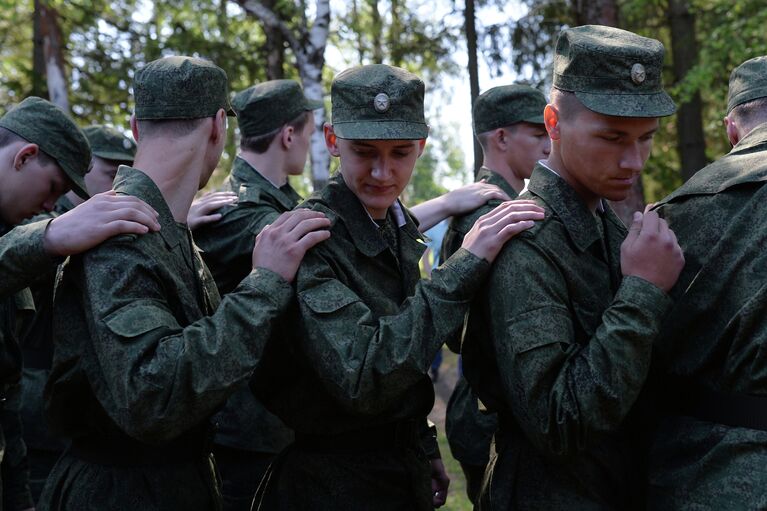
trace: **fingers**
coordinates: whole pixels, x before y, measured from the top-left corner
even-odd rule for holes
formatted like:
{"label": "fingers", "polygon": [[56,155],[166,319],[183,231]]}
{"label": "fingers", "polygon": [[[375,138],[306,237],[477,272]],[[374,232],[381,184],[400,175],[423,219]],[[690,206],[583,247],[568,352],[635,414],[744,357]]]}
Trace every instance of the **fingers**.
{"label": "fingers", "polygon": [[316,230],[305,235],[299,240],[297,244],[299,248],[302,252],[304,254],[310,249],[322,241],[327,240],[330,236],[330,230]]}
{"label": "fingers", "polygon": [[122,207],[124,208],[108,211],[102,214],[102,218],[106,223],[110,223],[122,220],[142,224],[155,231],[160,229],[160,225],[155,216],[144,208],[138,208]]}
{"label": "fingers", "polygon": [[299,223],[292,229],[289,232],[292,238],[296,240],[300,239],[309,233],[321,229],[327,229],[330,225],[330,220],[323,216],[319,218],[309,218],[304,220]]}
{"label": "fingers", "polygon": [[643,214],[636,210],[633,215],[632,223],[630,227],[629,226],[629,231],[624,243],[628,245],[632,245],[636,241],[639,236],[642,229],[642,224]]}
{"label": "fingers", "polygon": [[102,238],[105,240],[114,236],[122,234],[146,234],[150,229],[144,224],[127,220],[115,220],[105,224],[103,227]]}
{"label": "fingers", "polygon": [[661,220],[656,212],[652,211],[648,211],[647,213],[643,214],[640,236],[652,236],[657,235],[660,231],[660,226]]}
{"label": "fingers", "polygon": [[282,214],[272,225],[272,229],[279,227],[288,232],[292,231],[298,224],[305,220],[323,218],[327,218],[320,212],[318,212],[307,209],[298,209]]}

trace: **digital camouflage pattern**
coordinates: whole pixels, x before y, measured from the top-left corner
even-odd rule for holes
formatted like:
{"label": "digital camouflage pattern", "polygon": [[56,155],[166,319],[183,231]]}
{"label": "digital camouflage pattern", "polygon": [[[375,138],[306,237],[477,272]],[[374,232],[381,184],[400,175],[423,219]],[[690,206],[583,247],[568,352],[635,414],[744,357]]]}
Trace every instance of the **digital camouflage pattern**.
{"label": "digital camouflage pattern", "polygon": [[749,60],[740,65],[732,71],[729,81],[727,109],[728,114],[737,106],[760,98],[767,97],[767,56],[760,56]]}
{"label": "digital camouflage pattern", "polygon": [[135,101],[135,118],[141,120],[176,119],[195,119],[215,116],[220,108],[226,110],[228,115],[234,115],[229,103],[228,90],[228,79],[224,70],[207,60],[185,56],[170,56],[153,61],[136,72],[133,85]]}
{"label": "digital camouflage pattern", "polygon": [[[328,185],[301,206],[325,213],[331,220],[331,237],[308,251],[296,276],[297,308],[287,319],[283,351],[267,353],[251,384],[266,405],[296,431],[297,441],[279,456],[267,485],[258,497],[262,509],[362,510],[432,509],[428,458],[439,457],[435,435],[426,428],[426,417],[434,404],[434,390],[426,371],[444,340],[458,335],[470,298],[484,280],[489,264],[462,249],[433,273],[430,281],[420,281],[418,262],[426,246],[411,215],[403,208],[401,222],[394,221],[396,205],[390,212],[388,221],[396,241],[391,246],[370,216],[339,174],[331,178]],[[383,442],[380,430],[395,431],[392,441]]]}
{"label": "digital camouflage pattern", "polygon": [[520,84],[511,84],[492,88],[479,95],[474,103],[472,111],[474,133],[478,134],[504,127],[520,122],[527,122],[539,124],[544,124],[543,112],[548,102],[542,92],[529,86]]}
{"label": "digital camouflage pattern", "polygon": [[[66,447],[66,442],[50,433],[45,418],[43,397],[45,384],[50,374],[54,346],[52,322],[53,316],[53,293],[57,268],[53,267],[48,272],[40,273],[30,287],[34,303],[34,316],[28,323],[20,335],[23,360],[23,369],[21,383],[21,396],[20,415],[23,428],[23,437],[27,450],[27,457],[29,468],[29,483],[33,501],[38,501],[49,472]],[[42,213],[29,221],[33,222],[54,218],[71,210],[74,206],[67,196],[63,194],[55,204],[53,211]]]}
{"label": "digital camouflage pattern", "polygon": [[348,69],[338,74],[334,79],[331,86],[332,120],[334,132],[339,138],[346,139],[374,140],[383,139],[425,139],[428,135],[429,129],[424,116],[424,83],[419,77],[401,68],[380,64],[374,64]]}
{"label": "digital camouflage pattern", "polygon": [[60,260],[49,256],[44,248],[44,234],[50,219],[30,224],[17,226],[10,230],[0,222],[0,229],[5,229],[6,234],[0,236],[0,285],[0,299],[7,297],[26,287],[41,273],[54,269]]}
{"label": "digital camouflage pattern", "polygon": [[236,94],[232,102],[232,106],[237,115],[241,136],[246,137],[253,137],[267,134],[272,132],[298,117],[303,112],[321,108],[324,103],[306,98],[299,84],[294,80],[286,80],[267,81],[250,87]]}
{"label": "digital camouflage pattern", "polygon": [[83,177],[91,168],[91,149],[83,132],[63,110],[48,101],[38,97],[32,96],[25,99],[0,119],[0,127],[7,129],[24,139],[38,145],[41,150],[54,159],[71,182],[73,190],[84,199],[89,198]]}
{"label": "digital camouflage pattern", "polygon": [[558,39],[555,52],[553,86],[561,90],[574,92],[577,98],[589,109],[600,114],[628,117],[658,117],[672,115],[675,111],[675,105],[662,86],[662,74],[665,49],[659,41],[616,28],[596,25],[586,25],[563,30]]}
{"label": "digital camouflage pattern", "polygon": [[[29,289],[24,288],[13,295],[7,295],[0,299],[0,509],[7,511],[20,511],[32,507],[33,503],[29,488],[26,448],[23,441],[19,409],[20,394],[21,390],[19,383],[22,367],[21,355],[18,334],[34,312],[34,306]],[[8,228],[0,223],[0,241],[7,236]]]}
{"label": "digital camouflage pattern", "polygon": [[133,162],[136,151],[136,145],[133,140],[114,128],[106,125],[91,125],[83,130],[90,144],[94,156],[109,160],[125,162]]}
{"label": "digital camouflage pattern", "polygon": [[222,508],[209,449],[209,417],[250,374],[258,362],[275,318],[287,307],[293,294],[289,284],[272,272],[261,269],[252,271],[235,291],[219,302],[219,295],[185,224],[176,223],[161,193],[152,180],[138,169],[121,166],[114,182],[117,193],[136,196],[158,211],[161,230],[140,236],[120,235],[85,253],[70,258],[58,277],[54,306],[54,334],[57,342],[52,373],[46,388],[46,410],[51,428],[74,442],[54,468],[44,490],[38,509],[129,510],[209,510]]}
{"label": "digital camouflage pattern", "polygon": [[484,291],[473,301],[471,315],[480,314],[483,322],[490,327],[491,335],[463,345],[464,374],[484,404],[499,415],[499,430],[496,436],[496,454],[492,457],[483,487],[480,510],[537,509],[641,509],[641,478],[631,429],[635,422],[627,418],[649,371],[653,340],[671,303],[665,293],[647,281],[634,277],[620,277],[620,247],[627,230],[607,205],[603,213],[593,214],[566,181],[538,162],[522,199],[532,199],[546,209],[545,218],[507,243],[496,260]]}
{"label": "digital camouflage pattern", "polygon": [[[670,414],[661,420],[651,453],[649,477],[651,508],[659,509],[762,509],[767,507],[767,496],[764,490],[767,483],[767,431],[742,427],[730,423],[693,418],[683,407],[686,403],[697,399],[699,387],[718,393],[727,403],[747,395],[763,402],[767,394],[767,367],[763,355],[767,332],[767,291],[763,274],[767,265],[767,228],[761,220],[767,212],[767,124],[761,124],[744,137],[728,154],[698,172],[680,188],[659,203],[658,210],[674,231],[685,254],[686,265],[671,293],[676,302],[658,337],[655,350],[662,373],[659,384],[664,396],[680,387],[692,387],[692,392],[679,394]],[[753,415],[764,416],[756,407]],[[727,409],[721,402],[717,408]]]}
{"label": "digital camouflage pattern", "polygon": [[[468,479],[482,468],[482,472],[489,461],[493,434],[497,427],[497,417],[495,413],[484,413],[480,411],[478,399],[465,377],[460,375],[447,406],[445,427],[447,439],[454,458],[460,462],[465,473],[469,472]],[[498,200],[492,200],[475,210],[453,218],[443,239],[440,257],[444,260],[459,249],[465,236],[480,216],[490,212],[502,202]],[[476,181],[483,181],[498,186],[512,199],[518,194],[504,177],[483,166],[476,176]],[[474,316],[470,314],[467,318],[467,328],[460,343],[474,343],[476,336],[488,336],[489,325],[485,325],[473,320]],[[479,474],[479,481],[476,477],[467,481],[472,499],[476,498],[482,478]],[[453,352],[460,353],[461,346],[452,342],[447,345]]]}
{"label": "digital camouflage pattern", "polygon": [[[294,208],[301,198],[288,183],[278,189],[246,161],[238,157],[222,189],[239,194],[237,204],[221,209],[222,218],[217,222],[202,226],[194,231],[194,237],[222,295],[231,292],[242,279],[250,273],[253,248],[256,235],[267,225],[273,223],[279,215]],[[292,442],[294,434],[281,420],[266,409],[247,387],[243,386],[229,398],[225,407],[213,417],[214,422],[218,425],[214,443],[234,450],[275,455]],[[237,479],[230,477],[232,471],[243,472],[242,477],[249,482],[243,490],[248,495],[243,497],[248,510],[254,492],[271,459],[240,452],[236,462],[230,462],[229,452],[217,451],[217,458],[223,481],[223,492],[226,503],[240,487],[229,488]]]}

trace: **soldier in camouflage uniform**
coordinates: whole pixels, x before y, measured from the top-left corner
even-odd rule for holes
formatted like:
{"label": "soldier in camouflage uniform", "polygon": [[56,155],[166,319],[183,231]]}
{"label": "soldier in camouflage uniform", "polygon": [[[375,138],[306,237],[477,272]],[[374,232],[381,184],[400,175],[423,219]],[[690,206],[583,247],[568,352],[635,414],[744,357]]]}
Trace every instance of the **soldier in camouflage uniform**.
{"label": "soldier in camouflage uniform", "polygon": [[[30,286],[35,306],[34,317],[21,336],[23,363],[21,406],[21,417],[23,428],[23,436],[27,449],[30,474],[30,487],[34,501],[38,500],[48,474],[66,446],[62,440],[50,434],[44,417],[43,390],[51,369],[54,341],[52,334],[52,313],[55,270],[36,279],[34,285]],[[96,125],[82,129],[92,150],[91,170],[83,177],[88,194],[93,195],[111,190],[114,176],[119,164],[132,164],[135,153],[135,142],[118,131],[108,126]],[[51,211],[34,217],[34,221],[54,218],[67,212],[84,201],[81,197],[70,190],[57,201]]]}
{"label": "soldier in camouflage uniform", "polygon": [[444,340],[458,335],[471,296],[481,284],[495,254],[505,240],[533,223],[527,220],[541,217],[541,211],[526,204],[509,203],[478,222],[479,227],[468,234],[462,248],[426,281],[419,281],[418,262],[426,246],[413,218],[397,199],[409,180],[428,133],[423,112],[424,82],[402,69],[380,64],[345,70],[334,79],[331,92],[333,125],[325,124],[325,140],[331,154],[340,158],[340,169],[325,188],[308,199],[301,208],[324,212],[332,221],[331,238],[307,253],[296,279],[298,302],[282,333],[286,340],[265,354],[264,364],[256,372],[251,384],[259,397],[296,432],[296,441],[281,453],[264,479],[253,505],[262,510],[410,509],[425,510],[444,504],[447,481],[433,433],[425,420],[434,402],[434,391],[426,370]]}
{"label": "soldier in camouflage uniform", "polygon": [[[297,82],[290,80],[276,80],[255,85],[235,95],[232,105],[237,115],[241,138],[240,151],[223,189],[237,195],[237,204],[220,210],[221,220],[195,230],[194,237],[222,295],[231,292],[251,270],[252,242],[264,227],[274,222],[280,214],[292,210],[302,198],[288,183],[288,176],[302,174],[306,162],[311,135],[314,130],[313,110],[322,106],[320,102],[307,99]],[[214,444],[214,452],[221,475],[225,510],[249,510],[258,484],[275,455],[293,440],[293,433],[280,419],[268,412],[244,384],[229,400],[223,410],[214,417],[217,428]]]}
{"label": "soldier in camouflage uniform", "polygon": [[71,439],[71,444],[53,469],[41,497],[40,509],[97,510],[220,510],[222,505],[210,450],[208,418],[249,375],[259,360],[274,321],[289,304],[293,294],[289,284],[306,249],[329,235],[327,231],[313,232],[329,223],[321,214],[287,214],[262,232],[254,247],[252,269],[234,292],[221,299],[184,223],[195,192],[206,183],[218,163],[226,139],[227,81],[224,71],[207,61],[188,57],[169,57],[152,62],[135,74],[136,111],[130,122],[138,145],[134,168],[121,166],[113,185],[116,193],[139,196],[158,211],[162,230],[139,237],[122,235],[70,260],[63,266],[58,279],[54,304],[55,363],[46,390],[46,410],[52,430]]}
{"label": "soldier in camouflage uniform", "polygon": [[651,451],[649,470],[649,506],[656,509],[767,509],[767,427],[765,374],[767,367],[762,357],[767,330],[767,299],[765,279],[767,231],[763,220],[767,211],[767,66],[767,56],[746,61],[731,73],[725,124],[732,151],[695,174],[688,182],[659,203],[658,212],[669,222],[685,252],[687,264],[671,294],[676,301],[655,346],[661,374],[658,397],[668,400]]}
{"label": "soldier in camouflage uniform", "polygon": [[[546,158],[550,151],[550,141],[543,122],[543,111],[546,105],[544,94],[530,86],[514,84],[492,88],[480,95],[473,105],[473,130],[482,147],[484,162],[475,179],[499,186],[508,196],[514,198],[521,192],[537,161]],[[467,493],[471,501],[475,503],[490,454],[490,444],[498,422],[494,413],[480,413],[477,397],[461,374],[447,406],[446,417],[446,433],[452,454],[460,463],[467,481]],[[459,249],[465,236],[479,217],[495,208],[501,202],[493,200],[466,214],[454,217],[443,240],[440,256],[443,261]],[[469,321],[466,331],[474,337],[487,335],[487,325]],[[449,342],[448,347],[456,353],[460,353],[460,347]],[[466,337],[462,342],[474,342]]]}
{"label": "soldier in camouflage uniform", "polygon": [[[51,209],[60,195],[70,187],[87,196],[84,187],[83,177],[88,170],[91,155],[88,143],[82,132],[65,113],[47,101],[32,97],[25,100],[0,119],[0,236],[4,236],[12,226],[43,209]],[[20,416],[20,379],[22,368],[19,334],[34,312],[34,306],[30,289],[22,289],[13,296],[0,297],[0,509],[17,511],[33,507],[28,481],[28,470]],[[34,226],[27,232],[34,233]]]}
{"label": "soldier in camouflage uniform", "polygon": [[662,89],[661,76],[664,49],[660,42],[610,27],[585,26],[564,30],[557,41],[551,102],[544,110],[544,121],[552,143],[551,156],[536,165],[523,198],[531,198],[546,209],[546,219],[507,243],[495,263],[487,287],[472,305],[471,316],[490,325],[490,335],[462,345],[465,375],[483,403],[500,417],[494,453],[486,473],[479,506],[482,510],[632,509],[642,507],[641,488],[629,417],[648,373],[654,339],[672,302],[667,295],[685,261],[672,233],[656,213],[636,213],[629,233],[604,200],[624,200],[649,155],[659,117],[674,113],[674,104]]}

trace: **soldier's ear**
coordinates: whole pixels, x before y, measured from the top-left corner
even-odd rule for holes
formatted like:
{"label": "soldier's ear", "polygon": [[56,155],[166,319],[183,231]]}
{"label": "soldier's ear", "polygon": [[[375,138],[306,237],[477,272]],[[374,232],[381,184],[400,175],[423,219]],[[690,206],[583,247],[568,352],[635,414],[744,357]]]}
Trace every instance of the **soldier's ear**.
{"label": "soldier's ear", "polygon": [[544,110],[544,124],[551,140],[559,140],[560,136],[559,111],[553,104],[547,104]]}
{"label": "soldier's ear", "polygon": [[423,139],[419,139],[418,142],[418,148],[419,146],[418,153],[418,157],[419,157],[423,154],[425,147],[426,143],[426,139],[425,138]]}
{"label": "soldier's ear", "polygon": [[140,137],[137,119],[136,120],[135,114],[132,114],[130,118],[130,125],[132,133],[134,139],[138,144],[139,140],[139,136]]}
{"label": "soldier's ear", "polygon": [[284,125],[280,133],[280,137],[282,144],[285,149],[289,149],[293,142],[295,133],[295,127],[288,125]]}
{"label": "soldier's ear", "polygon": [[337,143],[337,137],[334,132],[332,125],[326,122],[323,127],[323,131],[326,144],[329,152],[332,156],[339,157],[340,155]]}
{"label": "soldier's ear", "polygon": [[27,143],[21,146],[14,156],[13,167],[17,171],[21,170],[25,163],[39,154],[39,146],[34,143]]}
{"label": "soldier's ear", "polygon": [[726,132],[728,139],[732,146],[736,146],[740,139],[739,129],[735,120],[728,115],[723,120],[725,127]]}

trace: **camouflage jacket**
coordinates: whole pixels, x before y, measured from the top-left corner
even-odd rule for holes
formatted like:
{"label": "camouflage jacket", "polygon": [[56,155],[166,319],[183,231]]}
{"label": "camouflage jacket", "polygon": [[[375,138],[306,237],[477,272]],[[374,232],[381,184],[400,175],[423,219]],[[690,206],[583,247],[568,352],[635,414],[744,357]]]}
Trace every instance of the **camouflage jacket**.
{"label": "camouflage jacket", "polygon": [[523,197],[533,199],[546,209],[545,219],[510,241],[495,261],[487,289],[473,302],[471,314],[483,314],[482,321],[491,328],[489,336],[462,347],[466,377],[488,409],[499,412],[498,457],[492,461],[492,476],[483,490],[481,509],[626,509],[639,505],[637,468],[629,439],[630,422],[627,418],[641,390],[649,368],[653,341],[671,301],[659,288],[637,277],[620,277],[620,247],[627,230],[608,206],[603,213],[592,214],[568,182],[538,163]]}
{"label": "camouflage jacket", "polygon": [[[108,459],[96,464],[77,454],[65,455],[54,468],[42,497],[42,509],[85,509],[96,498],[101,509],[212,509],[220,505],[213,473],[207,464],[205,442],[208,418],[250,374],[259,360],[274,320],[292,300],[290,284],[268,270],[254,270],[219,305],[219,295],[185,225],[176,223],[159,189],[142,171],[129,167],[119,168],[114,187],[118,193],[137,196],[158,211],[161,231],[140,236],[118,236],[83,254],[71,257],[59,274],[54,303],[54,333],[56,341],[53,370],[46,388],[47,415],[52,429],[82,444],[104,446],[99,455]],[[146,452],[177,452],[179,446],[193,445],[195,463],[129,464],[127,471],[120,460],[110,460],[112,452],[124,451],[127,444]]]}
{"label": "camouflage jacket", "polygon": [[[42,272],[53,271],[57,265],[61,263],[61,259],[50,257],[44,250],[43,241],[45,230],[50,219],[24,225],[20,225],[0,236],[0,297],[6,297],[24,288]],[[0,229],[4,228],[0,222]]]}
{"label": "camouflage jacket", "polygon": [[[201,227],[194,231],[194,237],[222,295],[232,291],[236,286],[251,270],[252,253],[255,237],[266,225],[271,223],[281,214],[292,209],[298,204],[300,197],[288,183],[278,189],[246,161],[238,157],[235,162],[231,173],[223,188],[238,194],[238,204],[221,209],[222,218],[217,222]],[[280,419],[266,410],[245,385],[229,398],[226,406],[213,419],[217,425],[215,443],[229,447],[264,453],[278,453],[293,440],[293,433]]]}
{"label": "camouflage jacket", "polygon": [[767,460],[767,431],[692,418],[696,413],[682,408],[699,394],[697,388],[687,395],[683,393],[688,384],[720,393],[720,400],[731,402],[744,396],[767,400],[767,362],[763,357],[767,340],[767,288],[765,284],[767,228],[762,220],[767,213],[767,124],[761,124],[754,129],[726,155],[698,172],[681,187],[659,203],[658,210],[675,232],[686,258],[685,268],[672,292],[676,302],[655,346],[660,370],[659,386],[665,398],[676,389],[680,392],[668,415],[660,423],[651,453],[650,474],[650,504],[659,508],[759,509],[767,507],[765,464]]}
{"label": "camouflage jacket", "polygon": [[[486,465],[489,459],[492,438],[497,426],[497,418],[495,413],[484,413],[480,411],[477,396],[463,376],[461,374],[447,406],[445,427],[448,441],[453,456],[460,462],[476,466]],[[443,241],[440,256],[444,260],[460,248],[464,238],[479,217],[493,210],[502,201],[492,200],[479,208],[463,215],[454,217],[451,221]],[[500,188],[512,199],[516,197],[517,193],[505,178],[499,174],[483,166],[476,177],[476,181],[483,180]],[[470,312],[466,320],[474,334],[488,335],[489,325],[476,325]],[[460,344],[473,341],[464,334],[470,330],[465,330],[459,345],[451,341],[447,346],[456,353],[460,353]]]}

